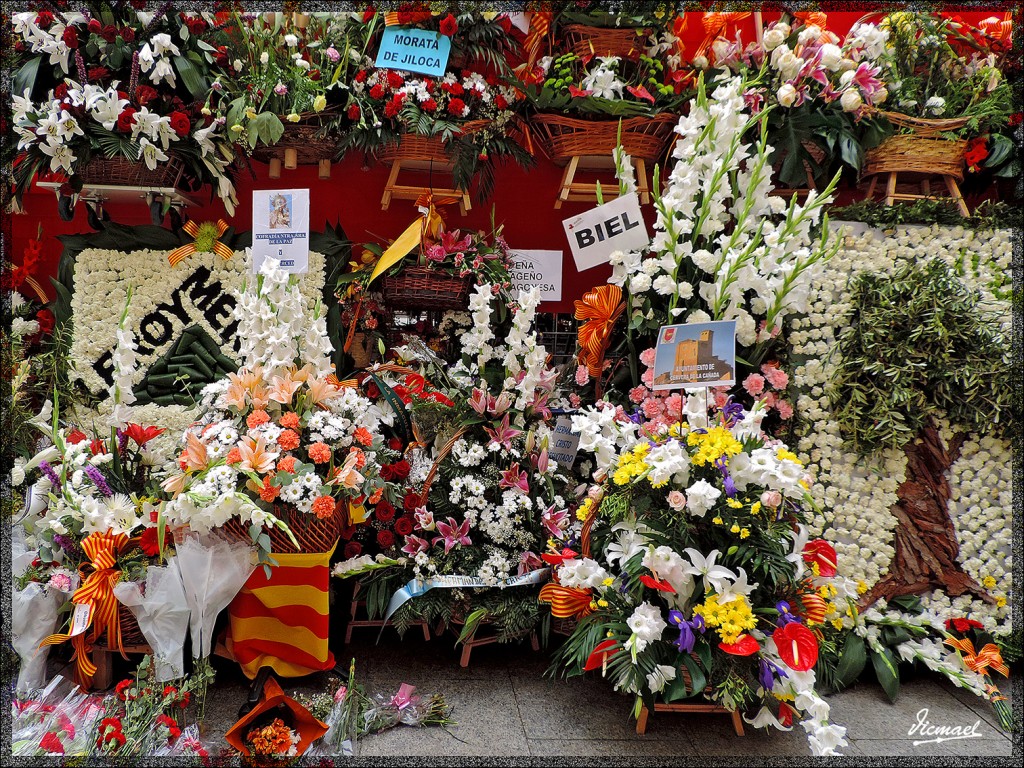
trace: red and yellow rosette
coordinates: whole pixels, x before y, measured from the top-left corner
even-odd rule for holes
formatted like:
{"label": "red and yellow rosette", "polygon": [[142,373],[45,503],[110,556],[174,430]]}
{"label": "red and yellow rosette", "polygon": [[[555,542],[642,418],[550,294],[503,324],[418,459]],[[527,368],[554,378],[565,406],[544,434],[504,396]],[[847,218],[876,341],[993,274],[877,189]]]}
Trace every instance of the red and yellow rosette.
{"label": "red and yellow rosette", "polygon": [[298,677],[334,668],[335,660],[328,647],[329,630],[330,558],[334,550],[333,546],[329,552],[288,554],[275,552],[273,556],[278,564],[270,569],[269,579],[264,568],[257,568],[228,607],[229,625],[226,646],[248,678],[254,679],[262,666],[269,666],[281,677]]}
{"label": "red and yellow rosette", "polygon": [[978,26],[981,31],[989,37],[1007,43],[1011,42],[1012,32],[1012,12],[1006,12],[1001,20],[996,17],[989,17],[981,21]]}
{"label": "red and yellow rosette", "polygon": [[575,319],[585,321],[578,330],[578,342],[581,349],[580,362],[587,366],[590,377],[598,379],[603,368],[605,354],[610,343],[611,333],[616,321],[625,309],[625,304],[622,300],[622,290],[616,285],[602,285],[586,293],[582,299],[574,301]]}
{"label": "red and yellow rosette", "polygon": [[705,54],[718,37],[723,37],[730,24],[735,24],[751,16],[751,12],[747,11],[737,12],[707,12],[703,14],[702,22],[705,32],[705,37],[692,58],[694,59]]}
{"label": "red and yellow rosette", "polygon": [[179,247],[171,252],[168,256],[168,260],[171,266],[175,266],[182,261],[197,252],[213,252],[228,261],[233,255],[233,249],[219,240],[230,226],[220,218],[216,223],[206,222],[199,224],[191,220],[182,225],[182,229],[193,238],[194,242]]}
{"label": "red and yellow rosette", "polygon": [[120,580],[121,572],[117,567],[117,558],[128,545],[129,537],[125,534],[113,534],[109,530],[105,533],[92,533],[82,541],[81,546],[88,560],[79,570],[82,584],[73,594],[71,599],[74,606],[89,606],[89,613],[85,625],[76,631],[50,635],[41,643],[40,647],[71,641],[74,651],[72,658],[75,663],[75,681],[84,688],[88,688],[97,669],[89,656],[92,644],[106,631],[108,645],[124,654],[122,649],[118,608],[119,604],[113,592],[113,587]]}
{"label": "red and yellow rosette", "polygon": [[581,618],[593,612],[593,599],[589,590],[567,587],[555,583],[549,582],[542,587],[538,598],[540,602],[549,604],[552,616],[556,618]]}
{"label": "red and yellow rosette", "polygon": [[992,643],[988,643],[976,652],[972,642],[966,638],[961,639],[949,638],[944,642],[961,653],[963,662],[966,668],[981,675],[987,675],[990,668],[1007,677],[1009,676],[1009,669],[1003,660],[998,646]]}

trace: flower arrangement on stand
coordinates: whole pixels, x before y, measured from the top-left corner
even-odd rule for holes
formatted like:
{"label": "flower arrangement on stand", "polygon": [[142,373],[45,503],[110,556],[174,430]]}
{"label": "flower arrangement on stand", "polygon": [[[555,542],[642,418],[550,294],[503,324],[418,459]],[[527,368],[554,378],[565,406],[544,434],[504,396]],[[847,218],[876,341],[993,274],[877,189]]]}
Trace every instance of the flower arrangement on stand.
{"label": "flower arrangement on stand", "polygon": [[502,80],[509,72],[506,57],[517,48],[507,15],[479,10],[471,4],[451,7],[443,16],[423,5],[411,4],[409,8],[395,12],[394,23],[433,30],[451,39],[452,50],[444,76],[432,77],[401,70],[376,68],[370,54],[376,47],[384,27],[385,15],[367,10],[362,28],[354,27],[347,41],[356,63],[344,115],[352,124],[341,139],[341,152],[360,151],[390,160],[400,157],[451,165],[455,188],[468,191],[475,177],[478,181],[478,198],[485,199],[493,192],[495,163],[510,160],[525,168],[533,164],[531,142],[517,115],[522,105],[522,92]]}
{"label": "flower arrangement on stand", "polygon": [[103,4],[91,3],[80,13],[26,12],[14,15],[14,31],[27,54],[14,79],[14,127],[19,139],[14,171],[15,193],[20,198],[38,174],[47,172],[64,174],[75,193],[87,182],[189,187],[195,183],[212,185],[230,213],[236,202],[230,166],[233,161],[232,139],[227,135],[223,119],[201,104],[210,91],[217,48],[209,42],[218,30],[211,14],[167,14],[136,10],[126,4],[114,10]]}
{"label": "flower arrangement on stand", "polygon": [[[567,549],[544,556],[556,564],[554,581],[540,595],[552,605],[552,615],[580,620],[556,658],[553,668],[571,676],[599,668],[610,676],[616,689],[637,696],[634,717],[660,700],[671,703],[703,695],[730,710],[756,712],[747,722],[788,730],[801,717],[814,754],[832,754],[844,744],[845,729],[828,721],[828,706],[815,691],[815,669],[827,609],[818,591],[835,574],[834,555],[823,541],[807,542],[803,509],[809,500],[804,467],[782,442],[767,437],[759,428],[765,412],[760,403],[750,410],[732,401],[710,411],[706,392],[699,391],[686,398],[675,395],[679,407],[672,423],[633,419],[607,405],[584,410],[573,417],[573,427],[595,451],[598,485],[592,488],[584,509],[590,558]],[[829,567],[805,568],[805,563],[820,562]]]}

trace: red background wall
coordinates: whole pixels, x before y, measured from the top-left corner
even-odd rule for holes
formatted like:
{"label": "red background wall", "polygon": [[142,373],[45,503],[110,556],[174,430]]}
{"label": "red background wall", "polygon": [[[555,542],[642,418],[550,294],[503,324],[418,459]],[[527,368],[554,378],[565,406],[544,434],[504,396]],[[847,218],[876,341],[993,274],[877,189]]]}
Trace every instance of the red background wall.
{"label": "red background wall", "polygon": [[[308,187],[311,191],[310,230],[321,231],[326,223],[338,222],[352,241],[386,243],[398,235],[417,215],[412,201],[394,200],[388,211],[381,211],[380,200],[389,169],[373,162],[366,168],[362,156],[352,155],[332,167],[331,180],[319,181],[316,166],[301,166],[295,170],[284,170],[278,181],[267,178],[267,165],[252,163],[255,179],[246,171],[237,180],[239,205],[233,218],[227,216],[219,200],[210,200],[209,189],[195,195],[203,205],[188,209],[189,217],[198,221],[226,218],[239,230],[251,229],[251,191],[256,189]],[[572,302],[592,286],[604,283],[609,273],[608,267],[598,267],[577,274],[560,221],[594,206],[590,203],[567,203],[558,211],[553,206],[563,170],[538,154],[536,166],[527,172],[513,165],[499,168],[495,193],[491,199],[474,207],[464,218],[453,205],[445,208],[448,228],[488,229],[493,205],[496,221],[505,223],[505,237],[514,249],[563,249],[563,301],[542,305],[545,311],[572,312]],[[55,274],[61,248],[57,235],[90,231],[84,205],[79,204],[72,222],[60,221],[52,191],[35,188],[24,199],[25,214],[12,216],[6,231],[10,233],[8,258],[18,263],[28,238],[34,237],[40,224],[43,230],[44,252],[51,276]],[[112,220],[124,224],[150,224],[148,207],[141,204],[107,205]],[[828,28],[841,36],[865,13],[861,11],[828,13]],[[684,39],[687,51],[694,51],[703,37],[700,13],[688,13]],[[961,11],[964,21],[975,23],[1004,9]],[[739,22],[744,42],[755,38],[752,18]],[[764,12],[765,25],[780,16],[779,12]],[[839,202],[849,201],[850,190],[843,192]],[[52,298],[53,288],[43,281]]]}

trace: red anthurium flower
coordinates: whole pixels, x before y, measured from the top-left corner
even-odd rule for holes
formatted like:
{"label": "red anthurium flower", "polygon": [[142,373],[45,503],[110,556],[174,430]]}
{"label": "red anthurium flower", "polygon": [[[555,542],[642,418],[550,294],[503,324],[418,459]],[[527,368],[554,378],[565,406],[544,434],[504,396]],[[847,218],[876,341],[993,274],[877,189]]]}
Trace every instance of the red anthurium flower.
{"label": "red anthurium flower", "polygon": [[577,558],[579,554],[570,549],[566,548],[559,554],[545,553],[540,556],[547,563],[553,565],[561,565],[565,560],[569,560]]}
{"label": "red anthurium flower", "polygon": [[783,701],[779,701],[779,714],[778,718],[780,723],[785,727],[791,727],[794,719],[794,714],[796,714],[796,710]]}
{"label": "red anthurium flower", "polygon": [[590,654],[584,666],[584,671],[590,671],[604,666],[606,659],[612,657],[621,650],[618,641],[613,639],[608,639],[598,644]]}
{"label": "red anthurium flower", "polygon": [[634,87],[632,86],[627,86],[627,91],[637,98],[639,99],[648,101],[654,105],[655,99],[643,85]]}
{"label": "red anthurium flower", "polygon": [[743,634],[738,638],[737,642],[732,644],[720,643],[719,648],[723,651],[732,655],[741,656],[750,656],[756,653],[760,650],[760,646],[756,639],[748,634]]}
{"label": "red anthurium flower", "polygon": [[124,430],[128,437],[141,447],[164,432],[164,429],[153,426],[144,427],[130,422]]}
{"label": "red anthurium flower", "polygon": [[780,658],[792,669],[801,672],[810,670],[815,666],[818,656],[818,642],[813,632],[801,623],[797,622],[790,622],[774,632],[772,636],[775,642]]}
{"label": "red anthurium flower", "polygon": [[829,578],[837,575],[837,555],[833,546],[823,539],[817,539],[808,542],[805,546],[802,554],[805,562],[812,566],[818,564],[818,575]]}
{"label": "red anthurium flower", "polygon": [[644,574],[639,577],[639,580],[645,585],[653,589],[675,594],[676,590],[665,580],[660,581],[650,575]]}
{"label": "red anthurium flower", "polygon": [[579,88],[571,84],[568,89],[572,97],[584,98],[592,95],[593,91]]}
{"label": "red anthurium flower", "polygon": [[105,441],[98,439],[94,439],[90,441],[90,449],[93,456],[101,454],[106,453],[106,446]]}

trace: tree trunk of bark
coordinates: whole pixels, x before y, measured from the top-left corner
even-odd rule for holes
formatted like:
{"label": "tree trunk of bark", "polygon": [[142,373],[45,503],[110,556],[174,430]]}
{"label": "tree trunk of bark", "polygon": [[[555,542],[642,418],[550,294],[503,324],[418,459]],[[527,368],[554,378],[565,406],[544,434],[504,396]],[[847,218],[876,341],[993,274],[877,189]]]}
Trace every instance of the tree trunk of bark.
{"label": "tree trunk of bark", "polygon": [[995,600],[970,576],[964,572],[958,561],[959,549],[954,526],[947,509],[951,493],[946,474],[959,455],[966,434],[957,434],[946,449],[935,425],[930,423],[919,432],[920,442],[914,441],[904,447],[908,462],[905,481],[898,490],[899,501],[891,508],[899,522],[895,534],[895,553],[886,575],[862,599],[861,606],[865,607],[884,597],[888,600],[898,596],[920,594],[939,587],[953,597],[969,593],[992,604]]}

